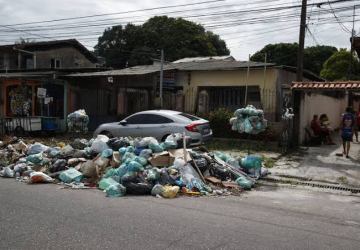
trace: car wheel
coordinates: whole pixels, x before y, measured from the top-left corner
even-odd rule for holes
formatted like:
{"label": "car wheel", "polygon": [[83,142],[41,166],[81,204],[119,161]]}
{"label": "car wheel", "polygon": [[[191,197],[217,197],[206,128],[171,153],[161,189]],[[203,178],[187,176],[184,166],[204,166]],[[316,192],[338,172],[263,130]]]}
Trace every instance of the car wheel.
{"label": "car wheel", "polygon": [[111,138],[115,137],[108,131],[103,131],[99,134],[104,135],[108,137]]}

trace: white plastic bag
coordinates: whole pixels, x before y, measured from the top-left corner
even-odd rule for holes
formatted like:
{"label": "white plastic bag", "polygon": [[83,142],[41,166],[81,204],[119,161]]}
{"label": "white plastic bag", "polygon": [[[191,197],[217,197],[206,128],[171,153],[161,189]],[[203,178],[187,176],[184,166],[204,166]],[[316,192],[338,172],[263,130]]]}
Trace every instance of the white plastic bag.
{"label": "white plastic bag", "polygon": [[104,150],[109,149],[107,143],[109,140],[109,138],[107,136],[103,135],[98,135],[94,141],[93,142],[91,146],[91,151],[95,153],[102,153]]}
{"label": "white plastic bag", "polygon": [[55,180],[54,179],[47,175],[41,172],[33,172],[29,174],[31,175],[30,176],[29,183],[51,183]]}

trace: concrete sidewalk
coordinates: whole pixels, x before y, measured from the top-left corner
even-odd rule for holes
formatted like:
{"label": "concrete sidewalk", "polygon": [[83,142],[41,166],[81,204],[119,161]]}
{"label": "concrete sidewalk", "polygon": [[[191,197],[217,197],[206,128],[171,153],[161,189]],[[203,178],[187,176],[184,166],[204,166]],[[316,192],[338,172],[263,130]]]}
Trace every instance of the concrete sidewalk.
{"label": "concrete sidewalk", "polygon": [[341,141],[338,137],[336,141],[337,145],[331,146],[325,145],[318,147],[303,148],[295,154],[283,157],[279,159],[271,170],[273,175],[287,175],[300,177],[320,181],[343,184],[356,187],[360,187],[360,143],[352,143],[350,151],[350,159],[335,155],[343,152]]}

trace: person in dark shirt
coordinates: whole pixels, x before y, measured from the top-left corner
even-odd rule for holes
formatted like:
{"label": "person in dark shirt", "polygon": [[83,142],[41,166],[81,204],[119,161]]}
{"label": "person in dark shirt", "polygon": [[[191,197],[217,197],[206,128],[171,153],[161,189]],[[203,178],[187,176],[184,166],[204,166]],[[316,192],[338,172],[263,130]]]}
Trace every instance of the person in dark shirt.
{"label": "person in dark shirt", "polygon": [[352,112],[352,108],[351,107],[347,107],[349,108],[346,108],[346,112],[342,115],[341,128],[341,135],[343,142],[343,155],[347,156],[345,157],[348,158],[349,158],[350,144],[353,138],[354,127],[355,123],[355,118]]}
{"label": "person in dark shirt", "polygon": [[311,128],[313,131],[315,135],[320,137],[322,141],[329,145],[334,145],[334,144],[330,136],[330,130],[326,127],[321,126],[320,119],[319,121],[318,115],[314,115],[313,118],[313,120],[311,122]]}

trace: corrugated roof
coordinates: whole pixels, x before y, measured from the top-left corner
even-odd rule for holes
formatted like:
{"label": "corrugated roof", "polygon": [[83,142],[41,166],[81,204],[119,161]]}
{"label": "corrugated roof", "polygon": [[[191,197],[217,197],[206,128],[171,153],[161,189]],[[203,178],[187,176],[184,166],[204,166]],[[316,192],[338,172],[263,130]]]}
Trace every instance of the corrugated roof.
{"label": "corrugated roof", "polygon": [[[66,76],[73,77],[82,77],[103,76],[116,76],[137,75],[144,75],[153,73],[161,71],[160,70],[160,65],[145,65],[141,66],[137,66],[123,69],[115,70],[111,70],[99,72],[79,73],[71,74]],[[163,69],[166,71],[168,70],[172,70],[176,69],[171,65],[169,64],[165,64]]]}
{"label": "corrugated roof", "polygon": [[207,61],[220,60],[235,61],[235,58],[229,55],[225,56],[221,56],[205,57],[191,57],[180,59],[176,61],[172,62],[173,63],[177,63],[194,62]]}
{"label": "corrugated roof", "polygon": [[348,89],[355,90],[360,90],[360,81],[346,81],[341,82],[294,82],[292,85],[292,89],[297,90],[344,90]]}
{"label": "corrugated roof", "polygon": [[[268,66],[275,66],[275,64],[269,63],[250,62],[244,61],[203,61],[199,62],[194,62],[172,63],[168,63],[163,66],[165,71],[171,70],[194,71],[232,70],[235,70],[241,68],[246,68],[249,66],[252,68]],[[83,73],[67,75],[70,77],[80,77],[103,76],[115,76],[138,75],[143,75],[158,72],[160,71],[160,64],[150,65],[137,66],[123,69],[106,71],[101,72],[87,73]]]}

